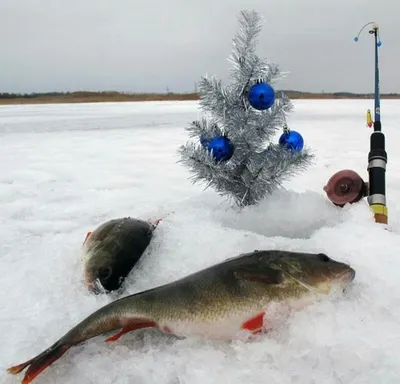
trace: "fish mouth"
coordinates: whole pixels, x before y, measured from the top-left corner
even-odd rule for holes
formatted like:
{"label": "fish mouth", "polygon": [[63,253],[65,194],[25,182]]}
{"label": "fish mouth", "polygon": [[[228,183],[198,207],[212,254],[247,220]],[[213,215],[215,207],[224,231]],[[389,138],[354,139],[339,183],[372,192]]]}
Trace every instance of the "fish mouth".
{"label": "fish mouth", "polygon": [[[356,272],[353,268],[349,268],[340,274],[337,278],[330,281],[327,285],[322,283],[318,285],[310,285],[298,279],[289,273],[285,272],[289,277],[308,290],[312,293],[316,294],[317,296],[329,294],[329,292],[336,291],[334,286],[338,284],[332,284],[335,280],[339,282],[339,286],[345,285],[346,286],[350,284],[354,280]],[[345,287],[342,288],[345,289]]]}
{"label": "fish mouth", "polygon": [[85,284],[89,289],[92,286],[95,280],[94,275],[86,270],[84,272],[84,278]]}
{"label": "fish mouth", "polygon": [[355,278],[356,273],[354,269],[353,268],[349,268],[341,274],[340,273],[339,278],[338,280],[344,283],[351,283]]}
{"label": "fish mouth", "polygon": [[85,271],[84,278],[86,288],[92,293],[97,294],[101,293],[102,289],[104,289],[101,284],[99,280],[94,274],[87,271]]}
{"label": "fish mouth", "polygon": [[117,290],[121,288],[120,286],[122,282],[120,277],[119,286],[111,290],[109,286],[103,284],[100,278],[96,273],[90,272],[86,270],[84,276],[84,281],[85,285],[89,292],[90,292],[96,295],[106,293],[108,293],[114,290],[119,291]]}
{"label": "fish mouth", "polygon": [[90,292],[96,295],[103,293],[107,293],[108,292],[102,285],[99,279],[95,279],[95,280],[89,283],[86,283],[86,286],[89,291]]}

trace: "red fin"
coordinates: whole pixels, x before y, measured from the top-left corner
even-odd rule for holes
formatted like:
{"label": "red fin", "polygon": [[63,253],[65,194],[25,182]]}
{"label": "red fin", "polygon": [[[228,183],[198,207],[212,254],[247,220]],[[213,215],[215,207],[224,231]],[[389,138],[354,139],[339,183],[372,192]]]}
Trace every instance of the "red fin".
{"label": "red fin", "polygon": [[44,370],[54,362],[60,358],[70,347],[69,345],[65,344],[56,344],[37,356],[30,360],[18,365],[8,368],[8,372],[12,374],[17,374],[29,366],[29,367],[21,383],[22,384],[26,384],[30,383]]}
{"label": "red fin", "polygon": [[158,325],[153,321],[151,321],[144,319],[137,319],[135,320],[127,323],[122,329],[122,330],[113,336],[110,337],[105,340],[107,342],[112,342],[118,340],[122,335],[131,331],[141,329],[141,328],[154,327]]}
{"label": "red fin", "polygon": [[264,312],[258,314],[244,323],[241,328],[253,332],[251,333],[256,333],[261,331],[263,327]]}
{"label": "red fin", "polygon": [[89,233],[88,231],[85,239],[83,243],[84,244],[92,233],[90,230]]}
{"label": "red fin", "polygon": [[160,218],[154,221],[153,224],[154,227],[157,227],[159,223],[172,213],[174,213],[173,211],[168,213],[162,218]]}

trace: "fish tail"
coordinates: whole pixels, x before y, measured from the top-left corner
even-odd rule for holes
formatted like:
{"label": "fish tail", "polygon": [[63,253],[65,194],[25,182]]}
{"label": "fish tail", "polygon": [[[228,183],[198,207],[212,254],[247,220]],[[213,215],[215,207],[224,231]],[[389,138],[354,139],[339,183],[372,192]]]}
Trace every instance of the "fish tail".
{"label": "fish tail", "polygon": [[101,334],[118,328],[120,322],[117,316],[111,314],[109,308],[112,306],[109,304],[95,312],[73,328],[67,333],[59,339],[51,346],[36,356],[29,360],[20,364],[8,368],[8,373],[16,375],[27,368],[22,384],[27,384],[33,381],[35,377],[60,358],[68,349],[85,341]]}
{"label": "fish tail", "polygon": [[22,381],[21,384],[26,384],[30,383],[43,371],[49,366],[61,357],[71,346],[71,345],[58,341],[52,346],[35,357],[23,363],[8,368],[8,373],[13,374],[17,374],[28,368]]}
{"label": "fish tail", "polygon": [[39,374],[56,361],[63,356],[68,349],[94,337],[117,330],[121,330],[116,334],[106,340],[110,342],[118,340],[123,334],[139,329],[158,326],[151,316],[148,317],[134,313],[123,316],[119,315],[118,311],[124,308],[125,302],[132,303],[132,298],[127,297],[108,304],[90,315],[74,327],[51,346],[38,355],[27,361],[17,365],[8,368],[8,373],[16,375],[27,368],[25,375],[21,383],[26,384],[31,383]]}

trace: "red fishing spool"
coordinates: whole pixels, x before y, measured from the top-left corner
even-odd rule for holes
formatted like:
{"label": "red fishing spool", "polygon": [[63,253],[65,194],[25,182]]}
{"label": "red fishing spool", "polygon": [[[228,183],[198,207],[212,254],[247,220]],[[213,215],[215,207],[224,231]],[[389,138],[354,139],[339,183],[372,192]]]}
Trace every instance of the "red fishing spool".
{"label": "red fishing spool", "polygon": [[357,202],[367,195],[368,185],[361,177],[361,176],[354,171],[350,170],[341,170],[333,175],[328,181],[326,185],[323,188],[331,202],[336,205],[342,207],[347,203],[351,204]]}

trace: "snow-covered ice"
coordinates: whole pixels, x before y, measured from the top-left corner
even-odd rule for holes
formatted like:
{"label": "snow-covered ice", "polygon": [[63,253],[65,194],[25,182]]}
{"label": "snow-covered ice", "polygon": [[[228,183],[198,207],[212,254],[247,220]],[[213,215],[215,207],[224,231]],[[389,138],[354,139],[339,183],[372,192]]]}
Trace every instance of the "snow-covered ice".
{"label": "snow-covered ice", "polygon": [[387,179],[389,230],[375,223],[366,201],[340,209],[329,203],[322,189],[332,174],[341,169],[351,168],[367,179],[367,159],[371,129],[365,126],[366,109],[373,107],[373,100],[311,101],[294,100],[295,110],[289,117],[291,129],[300,131],[317,156],[315,165],[285,184],[285,189],[276,193],[259,206],[238,211],[213,191],[190,183],[188,170],[178,163],[177,148],[188,139],[184,127],[199,116],[198,104],[194,102],[167,102],[13,106],[0,106],[0,327],[0,383],[19,383],[23,375],[13,376],[6,374],[6,368],[29,359],[46,348],[84,317],[115,297],[89,295],[83,284],[79,250],[87,232],[108,219],[126,215],[149,219],[167,216],[157,229],[153,240],[137,268],[133,270],[125,284],[125,295],[171,281],[241,252],[269,248],[326,253],[335,259],[351,263],[357,273],[353,286],[343,298],[318,304],[297,312],[275,332],[251,343],[179,340],[151,331],[132,332],[110,345],[101,336],[72,349],[37,378],[34,383],[203,384],[239,383],[300,384],[400,384],[400,216],[400,101],[382,100],[382,122],[388,154]]}

